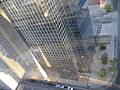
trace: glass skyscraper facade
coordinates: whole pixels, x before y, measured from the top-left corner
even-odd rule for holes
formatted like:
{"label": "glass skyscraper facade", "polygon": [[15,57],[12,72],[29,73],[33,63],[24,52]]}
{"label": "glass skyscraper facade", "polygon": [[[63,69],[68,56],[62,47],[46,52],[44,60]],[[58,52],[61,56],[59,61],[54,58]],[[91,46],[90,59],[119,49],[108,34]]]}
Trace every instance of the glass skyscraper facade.
{"label": "glass skyscraper facade", "polygon": [[27,47],[22,40],[17,32],[14,28],[12,24],[11,24],[5,19],[1,16],[0,17],[0,50],[4,55],[14,59],[16,59],[16,57],[20,54],[24,53],[27,49]]}
{"label": "glass skyscraper facade", "polygon": [[2,4],[2,7],[14,25],[17,31],[22,38],[33,54],[50,78],[61,77],[59,78],[78,80],[80,75],[85,74],[83,75],[90,73],[90,64],[92,61],[92,55],[93,57],[95,43],[94,43],[92,27],[90,19],[88,7],[87,2],[89,0],[8,0],[4,1],[1,0]]}
{"label": "glass skyscraper facade", "polygon": [[117,10],[117,6],[118,0],[111,0],[111,3],[113,7],[113,10]]}
{"label": "glass skyscraper facade", "polygon": [[[19,54],[20,55],[27,51],[28,49],[24,42],[23,42],[21,38],[17,32],[14,28],[12,24],[8,22],[5,18],[0,15],[0,79],[1,77],[0,82],[0,89],[4,88],[6,90],[12,90],[6,86],[8,85],[5,85],[4,79],[5,77],[6,79],[5,81],[8,82],[6,81],[13,77],[15,79],[11,79],[15,81],[16,81],[16,86],[18,81],[19,83],[20,78],[19,77],[21,74],[23,77],[24,73],[23,72],[23,76],[22,74],[21,70],[20,72],[18,68],[21,67],[22,67],[22,70],[26,69],[26,65],[24,61],[23,63],[22,59],[21,61],[17,59],[19,57],[20,58]],[[18,74],[19,71],[19,76]],[[8,78],[9,77],[11,78]]]}

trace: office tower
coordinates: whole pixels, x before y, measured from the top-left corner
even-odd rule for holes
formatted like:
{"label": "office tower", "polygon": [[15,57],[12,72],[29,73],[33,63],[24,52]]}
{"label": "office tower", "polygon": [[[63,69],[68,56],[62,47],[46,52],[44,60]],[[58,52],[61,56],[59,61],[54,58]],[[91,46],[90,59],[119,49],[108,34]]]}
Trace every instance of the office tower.
{"label": "office tower", "polygon": [[100,2],[101,3],[102,3],[106,0],[99,0]]}
{"label": "office tower", "polygon": [[25,52],[26,50],[27,52],[27,46],[26,46],[21,38],[17,32],[14,28],[12,24],[7,21],[6,19],[1,16],[0,17],[0,50],[4,55],[10,57],[8,58],[16,59],[17,56]]}
{"label": "office tower", "polygon": [[118,58],[117,65],[118,71],[118,75],[116,79],[116,84],[120,84],[120,19],[119,21],[120,17],[120,0],[118,0],[117,3],[118,17],[118,25],[117,38],[117,42],[116,40],[117,44],[117,60]]}
{"label": "office tower", "polygon": [[117,1],[119,0],[100,0],[100,4],[102,5],[103,3],[106,4],[111,4],[113,8],[113,10],[117,10]]}
{"label": "office tower", "polygon": [[117,10],[117,1],[119,0],[111,0],[111,5],[113,6],[113,10]]}
{"label": "office tower", "polygon": [[100,5],[102,8],[104,0],[99,0],[100,1]]}
{"label": "office tower", "polygon": [[[12,24],[2,16],[0,14],[0,89],[5,88],[3,89],[7,89],[9,88],[5,85],[8,85],[9,82],[13,84],[11,85],[9,86],[13,87],[14,87],[15,83],[17,85],[17,81],[18,83],[20,79],[24,73],[25,66],[25,62],[21,62],[21,64],[17,59],[17,57],[28,50],[27,47],[17,32],[14,28]],[[22,70],[23,72],[23,73],[21,72]],[[15,82],[14,84],[13,82]]]}
{"label": "office tower", "polygon": [[[89,15],[88,5],[87,2],[89,0],[9,0],[5,1],[1,1],[2,3],[2,7],[8,16],[11,20],[16,26],[15,27],[17,31],[22,37],[27,44],[29,48],[32,52],[41,65],[49,76],[54,78],[57,77],[68,79],[79,80],[79,76],[83,74],[90,73],[90,63],[92,62],[92,58],[94,51],[94,42],[92,34],[93,34],[91,23]],[[54,73],[54,75],[51,74]]]}
{"label": "office tower", "polygon": [[100,4],[100,0],[88,0],[88,3],[89,5]]}

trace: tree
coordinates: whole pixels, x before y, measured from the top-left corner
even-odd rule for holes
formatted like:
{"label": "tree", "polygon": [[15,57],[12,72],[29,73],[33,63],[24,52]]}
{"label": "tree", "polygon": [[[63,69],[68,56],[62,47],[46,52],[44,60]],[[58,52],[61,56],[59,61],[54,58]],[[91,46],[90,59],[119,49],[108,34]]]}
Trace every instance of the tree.
{"label": "tree", "polygon": [[100,50],[106,50],[107,47],[105,45],[101,45]]}
{"label": "tree", "polygon": [[107,12],[111,12],[113,9],[112,5],[108,4],[106,4],[104,8]]}
{"label": "tree", "polygon": [[114,66],[112,67],[108,67],[108,70],[111,72],[113,72],[117,70]]}
{"label": "tree", "polygon": [[106,70],[105,69],[101,69],[98,73],[97,71],[98,76],[102,77],[100,78],[105,78],[106,74]]}
{"label": "tree", "polygon": [[108,58],[108,53],[104,53],[101,57],[102,61],[102,64],[107,64]]}
{"label": "tree", "polygon": [[117,59],[113,59],[109,62],[111,62],[111,65],[115,66],[115,65],[117,61]]}

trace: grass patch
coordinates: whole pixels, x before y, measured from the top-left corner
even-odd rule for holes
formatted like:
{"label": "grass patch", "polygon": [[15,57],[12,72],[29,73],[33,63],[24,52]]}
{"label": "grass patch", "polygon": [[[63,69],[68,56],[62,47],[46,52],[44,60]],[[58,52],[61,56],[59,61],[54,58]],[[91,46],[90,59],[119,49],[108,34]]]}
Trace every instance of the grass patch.
{"label": "grass patch", "polygon": [[108,70],[111,72],[113,72],[117,70],[118,69],[113,66],[110,67],[108,67]]}
{"label": "grass patch", "polygon": [[104,8],[107,12],[109,12],[113,11],[113,9],[112,5],[108,4],[106,4]]}
{"label": "grass patch", "polygon": [[117,61],[117,59],[113,59],[109,62],[111,62],[111,65],[115,66],[115,65]]}
{"label": "grass patch", "polygon": [[110,42],[100,42],[97,44],[101,45],[110,44]]}
{"label": "grass patch", "polygon": [[106,74],[106,70],[105,69],[101,69],[98,73],[97,71],[98,76],[102,78],[105,78]]}
{"label": "grass patch", "polygon": [[103,62],[101,63],[106,65],[108,61],[108,53],[104,53],[101,57],[102,61]]}

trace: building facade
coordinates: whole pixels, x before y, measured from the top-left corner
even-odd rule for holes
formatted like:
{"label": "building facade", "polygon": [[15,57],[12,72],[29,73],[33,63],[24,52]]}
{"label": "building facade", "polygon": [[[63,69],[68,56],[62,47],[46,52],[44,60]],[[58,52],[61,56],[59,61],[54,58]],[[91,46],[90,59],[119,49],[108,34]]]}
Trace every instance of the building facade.
{"label": "building facade", "polygon": [[[28,50],[27,46],[25,44],[17,32],[14,28],[12,24],[8,21],[0,14],[0,89],[4,89],[8,90],[6,89],[12,90],[6,86],[8,85],[9,87],[9,85],[5,83],[9,83],[9,80],[11,80],[11,82],[14,82],[14,80],[17,85],[17,81],[18,83],[20,79],[18,74],[17,72],[21,73],[20,74],[20,76],[22,72],[20,71],[19,67],[21,67],[23,71],[25,69],[24,65],[25,66],[24,62],[21,64],[18,60],[17,62],[17,57]],[[4,77],[6,80],[9,79],[8,82],[4,81]],[[11,88],[15,86],[14,85],[12,86],[11,84]]]}
{"label": "building facade", "polygon": [[102,5],[103,4],[108,4],[112,5],[113,9],[113,10],[117,10],[117,4],[118,0],[100,0],[100,4]]}
{"label": "building facade", "polygon": [[87,0],[9,0],[5,1],[1,1],[2,3],[2,7],[8,16],[15,25],[16,25],[15,28],[20,35],[28,46],[36,58],[44,69],[48,75],[52,72],[55,72],[55,76],[67,79],[70,79],[79,80],[79,76],[83,74],[90,73],[90,63],[92,62],[92,58],[94,51],[94,44],[92,27],[90,19]]}
{"label": "building facade", "polygon": [[111,0],[111,3],[113,7],[113,10],[117,10],[117,6],[118,0]]}
{"label": "building facade", "polygon": [[100,0],[88,0],[88,3],[89,5],[100,4]]}
{"label": "building facade", "polygon": [[119,22],[120,16],[120,0],[117,1],[118,17],[118,26],[117,37],[117,41],[116,39],[117,43],[117,60],[118,58],[117,62],[118,74],[118,75],[116,79],[116,84],[120,84],[120,20]]}
{"label": "building facade", "polygon": [[6,56],[13,59],[16,59],[17,56],[23,53],[28,50],[27,47],[17,32],[14,28],[15,27],[6,20],[6,19],[1,16],[0,17],[0,51]]}

